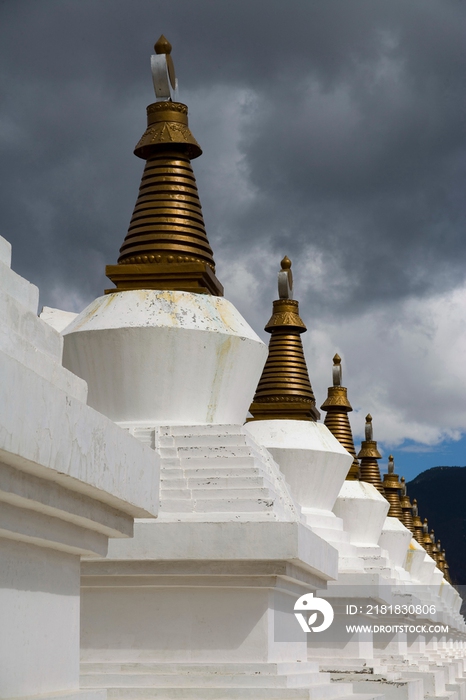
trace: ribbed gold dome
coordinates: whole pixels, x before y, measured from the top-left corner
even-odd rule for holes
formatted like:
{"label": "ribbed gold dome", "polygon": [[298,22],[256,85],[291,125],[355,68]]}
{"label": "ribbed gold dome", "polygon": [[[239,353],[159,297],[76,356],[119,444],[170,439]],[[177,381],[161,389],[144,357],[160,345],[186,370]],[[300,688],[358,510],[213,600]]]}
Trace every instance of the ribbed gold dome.
{"label": "ribbed gold dome", "polygon": [[[299,306],[297,301],[285,297],[273,302],[273,315],[264,329],[271,334],[269,352],[250,410],[252,417],[247,420],[288,419],[301,420],[317,420],[320,416],[315,404],[315,399],[309,377],[300,335],[307,330],[299,315]],[[291,261],[284,257],[281,273],[289,271],[291,281]]]}
{"label": "ribbed gold dome", "polygon": [[400,491],[402,487],[397,474],[394,473],[394,460],[392,454],[389,456],[388,473],[384,474],[383,483],[384,494],[390,506],[387,516],[398,518],[402,523],[402,512],[400,498]]}
{"label": "ribbed gold dome", "polygon": [[[206,233],[196,182],[190,160],[201,155],[202,151],[190,131],[188,124],[188,108],[183,104],[167,100],[153,103],[147,107],[148,127],[134,151],[137,156],[147,161],[142,178],[137,201],[126,237],[120,249],[118,264],[107,266],[106,274],[116,285],[116,289],[106,290],[106,293],[134,289],[166,289],[211,294],[219,296],[223,295],[223,288],[215,276],[215,265],[212,252]],[[156,45],[157,54],[165,53],[168,62],[171,45],[162,37]]]}
{"label": "ribbed gold dome", "polygon": [[381,456],[377,448],[377,442],[372,439],[372,418],[369,413],[366,417],[366,424],[365,428],[366,440],[361,442],[361,450],[357,456],[360,461],[360,480],[372,484],[385,498],[385,493],[382,484],[378,462]]}
{"label": "ribbed gold dome", "polygon": [[405,478],[402,476],[400,480],[401,484],[401,506],[402,514],[401,521],[414,535],[414,526],[412,509],[412,505],[408,496],[406,487]]}
{"label": "ribbed gold dome", "polygon": [[327,398],[320,408],[327,412],[324,421],[325,425],[340,443],[353,457],[353,462],[346,477],[347,480],[355,480],[359,479],[359,463],[357,459],[352,432],[349,420],[348,413],[353,410],[351,405],[347,397],[347,391],[346,387],[341,386],[342,375],[341,368],[341,357],[336,353],[333,359],[333,386],[328,388],[328,394]]}

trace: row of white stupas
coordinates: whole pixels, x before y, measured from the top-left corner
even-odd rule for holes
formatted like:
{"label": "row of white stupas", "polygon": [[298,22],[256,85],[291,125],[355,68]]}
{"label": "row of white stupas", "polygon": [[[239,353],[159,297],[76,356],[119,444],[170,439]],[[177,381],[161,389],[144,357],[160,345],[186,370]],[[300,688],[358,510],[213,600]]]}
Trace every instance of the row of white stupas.
{"label": "row of white stupas", "polygon": [[[465,624],[459,613],[461,599],[437,561],[414,539],[392,467],[382,486],[370,418],[358,463],[347,415],[351,408],[341,381],[341,359],[335,358],[334,381],[325,404],[326,424],[320,423],[299,335],[306,330],[292,295],[291,262],[285,257],[279,276],[279,295],[266,328],[271,334],[269,350],[224,296],[205,231],[191,160],[202,153],[188,127],[186,106],[174,101],[177,85],[168,42],[161,36],[151,61],[157,101],[148,107],[148,127],[135,151],[146,163],[136,207],[117,264],[106,269],[115,286],[77,315],[48,308],[37,318],[38,290],[10,269],[10,245],[0,238],[1,381],[0,424],[0,610],[0,699],[36,698],[66,700],[169,700],[388,698],[392,699],[466,698]],[[293,613],[295,601],[309,593],[333,603],[335,627],[348,621],[346,599],[364,612],[356,618],[371,623],[367,606],[421,606],[411,621],[435,630],[417,634],[357,632],[331,638],[301,629]],[[396,625],[394,613],[382,621]],[[448,624],[448,634],[436,630]]]}

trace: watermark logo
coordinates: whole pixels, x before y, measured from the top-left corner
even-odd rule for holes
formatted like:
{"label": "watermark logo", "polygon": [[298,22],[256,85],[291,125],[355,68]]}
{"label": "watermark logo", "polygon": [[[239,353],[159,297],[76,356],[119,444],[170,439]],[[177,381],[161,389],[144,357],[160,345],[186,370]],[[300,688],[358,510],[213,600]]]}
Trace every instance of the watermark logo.
{"label": "watermark logo", "polygon": [[[294,606],[295,616],[302,629],[305,633],[314,632],[321,632],[329,628],[333,621],[334,617],[334,612],[330,603],[324,599],[315,597],[313,593],[308,593],[301,596],[296,602]],[[317,619],[319,611],[323,616],[323,622],[318,626],[313,626]],[[300,611],[313,612],[309,616],[306,623],[305,616],[301,613],[295,611]]]}

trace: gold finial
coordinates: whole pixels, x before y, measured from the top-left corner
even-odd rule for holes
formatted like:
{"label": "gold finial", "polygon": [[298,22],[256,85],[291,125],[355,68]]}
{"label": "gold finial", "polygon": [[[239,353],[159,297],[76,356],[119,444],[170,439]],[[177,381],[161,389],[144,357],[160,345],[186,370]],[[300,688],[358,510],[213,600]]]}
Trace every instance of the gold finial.
{"label": "gold finial", "polygon": [[293,277],[291,269],[292,262],[286,255],[281,262],[281,269],[278,275],[278,293],[280,299],[293,299]]}
{"label": "gold finial", "polygon": [[440,539],[438,539],[436,544],[438,552],[437,557],[437,563],[440,570],[444,573],[445,569],[445,550],[443,549],[442,548]]}
{"label": "gold finial", "polygon": [[443,572],[444,570],[444,576],[447,582],[451,584],[452,582],[450,575],[450,568],[446,559],[445,552],[445,550],[443,550],[443,554],[445,558],[444,567]]}
{"label": "gold finial", "polygon": [[361,445],[361,450],[357,456],[360,461],[360,480],[371,483],[384,497],[385,495],[380,475],[380,472],[377,460],[382,458],[377,448],[377,443],[373,438],[372,416],[369,413],[366,417],[365,432],[365,439]]}
{"label": "gold finial", "polygon": [[[317,420],[320,416],[315,404],[315,399],[308,373],[300,334],[306,331],[306,327],[300,317],[298,302],[288,297],[283,297],[273,302],[273,315],[264,329],[271,334],[269,353],[249,411],[253,417],[247,420],[287,420]],[[280,286],[280,275],[290,273],[291,260],[285,258],[279,276],[279,294],[283,291]]]}
{"label": "gold finial", "polygon": [[403,523],[403,518],[399,493],[402,487],[402,486],[398,479],[398,475],[394,471],[394,460],[393,455],[390,455],[388,459],[388,473],[384,475],[383,484],[385,498],[386,498],[390,505],[389,511],[387,515],[390,517],[396,517]]}
{"label": "gold finial", "polygon": [[405,478],[403,476],[400,480],[401,484],[401,505],[402,515],[401,520],[404,525],[414,534],[413,507],[408,496]]}
{"label": "gold finial", "polygon": [[336,353],[333,358],[334,365],[332,369],[333,386],[328,388],[328,394],[327,398],[320,408],[326,412],[324,423],[329,430],[340,443],[353,457],[353,461],[346,478],[348,480],[359,480],[359,463],[356,457],[353,437],[348,415],[353,409],[347,397],[347,391],[346,387],[341,386],[342,376],[341,357]]}
{"label": "gold finial", "polygon": [[286,256],[281,260],[281,269],[284,270],[290,270],[292,265],[292,263],[290,259]]}
{"label": "gold finial", "polygon": [[433,558],[433,545],[432,540],[429,533],[428,526],[428,522],[427,518],[425,518],[422,526],[423,530],[422,544],[427,553]]}
{"label": "gold finial", "polygon": [[162,34],[157,41],[154,46],[154,51],[155,49],[156,54],[170,54],[172,50],[172,46],[168,40],[167,40],[163,34]]}
{"label": "gold finial", "polygon": [[215,263],[206,232],[195,179],[190,160],[202,155],[201,148],[192,135],[188,125],[188,108],[183,104],[172,101],[177,86],[171,54],[171,45],[162,34],[155,45],[156,55],[150,58],[157,101],[147,107],[148,127],[134,150],[135,155],[147,161],[145,167],[136,204],[126,237],[121,247],[117,265],[107,265],[106,274],[116,286],[105,293],[138,289],[175,290],[223,296],[223,288],[215,275]]}
{"label": "gold finial", "polygon": [[423,543],[423,527],[422,522],[419,516],[418,504],[416,499],[413,499],[412,511],[413,525],[414,530],[413,531],[414,536],[418,543],[422,545]]}
{"label": "gold finial", "polygon": [[439,557],[440,553],[436,540],[434,530],[432,529],[430,533],[430,536],[432,544],[432,556],[436,562],[438,567],[439,565],[440,558]]}

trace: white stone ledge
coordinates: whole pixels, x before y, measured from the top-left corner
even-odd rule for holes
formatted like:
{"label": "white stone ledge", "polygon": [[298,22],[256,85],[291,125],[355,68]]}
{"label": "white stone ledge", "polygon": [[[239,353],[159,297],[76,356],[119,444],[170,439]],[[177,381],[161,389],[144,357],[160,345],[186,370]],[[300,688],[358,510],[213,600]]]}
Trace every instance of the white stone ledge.
{"label": "white stone ledge", "polygon": [[[56,331],[47,324],[39,319],[35,311],[27,308],[11,294],[11,290],[8,286],[5,291],[0,278],[0,320],[4,326],[14,331],[18,337],[23,338],[28,342],[32,342],[40,351],[49,355],[50,357],[61,365],[63,350],[63,337]],[[15,273],[7,268],[5,268],[9,274],[14,275]]]}
{"label": "white stone ledge", "polygon": [[4,238],[0,235],[0,262],[6,266],[11,268],[11,244]]}
{"label": "white stone ledge", "polygon": [[105,556],[107,552],[107,536],[49,516],[27,509],[23,509],[3,502],[0,509],[0,537],[58,550],[64,552],[81,556]]}
{"label": "white stone ledge", "polygon": [[37,287],[26,280],[12,270],[9,265],[0,261],[0,289],[8,289],[8,295],[13,298],[26,310],[37,315],[39,296],[39,291]]}
{"label": "white stone ledge", "polygon": [[58,484],[21,471],[7,465],[0,463],[0,502],[9,503],[18,507],[31,509],[49,516],[67,521],[88,529],[94,530],[109,537],[133,536],[133,517],[83,494],[70,491]]}
{"label": "white stone ledge", "polygon": [[131,541],[115,540],[109,542],[108,560],[201,560],[230,561],[234,560],[273,561],[287,561],[306,569],[320,579],[328,580],[337,578],[338,551],[316,535],[307,527],[297,522],[216,522],[212,523],[192,522],[155,522],[135,521],[134,537]]}
{"label": "white stone ledge", "polygon": [[[0,403],[0,460],[9,465],[44,479],[49,479],[67,488],[103,502],[133,517],[156,516],[158,508],[159,457],[151,448],[139,442],[108,419],[86,405],[70,397],[9,356],[2,355],[0,366],[0,383],[5,400]],[[27,391],[18,390],[19,387],[27,387]]]}
{"label": "white stone ledge", "polygon": [[[90,689],[86,689],[68,692],[51,693],[36,695],[21,696],[21,700],[107,700],[107,689]],[[18,697],[5,697],[0,695],[1,700],[18,700]]]}
{"label": "white stone ledge", "polygon": [[2,325],[0,329],[0,352],[8,355],[33,371],[66,393],[86,404],[88,390],[86,382],[62,366],[58,359],[43,351],[33,343],[18,334],[15,330],[10,327]]}

